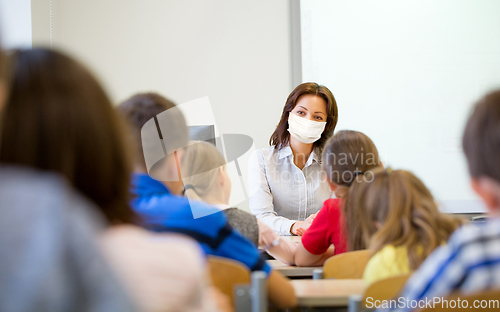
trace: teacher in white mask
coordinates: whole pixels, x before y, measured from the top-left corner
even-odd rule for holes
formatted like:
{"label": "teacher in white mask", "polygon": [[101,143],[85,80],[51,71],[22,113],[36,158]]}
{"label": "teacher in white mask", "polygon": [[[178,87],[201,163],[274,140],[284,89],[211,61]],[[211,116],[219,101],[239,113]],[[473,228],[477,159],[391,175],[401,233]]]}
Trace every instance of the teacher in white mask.
{"label": "teacher in white mask", "polygon": [[323,175],[321,167],[321,154],[324,143],[332,135],[338,120],[338,110],[334,96],[328,88],[314,83],[303,83],[295,88],[287,98],[279,124],[270,139],[270,147],[258,150],[251,155],[249,163],[249,178],[248,182],[250,198],[249,203],[250,209],[255,216],[281,235],[301,235],[309,226],[325,200],[331,197],[332,193]]}

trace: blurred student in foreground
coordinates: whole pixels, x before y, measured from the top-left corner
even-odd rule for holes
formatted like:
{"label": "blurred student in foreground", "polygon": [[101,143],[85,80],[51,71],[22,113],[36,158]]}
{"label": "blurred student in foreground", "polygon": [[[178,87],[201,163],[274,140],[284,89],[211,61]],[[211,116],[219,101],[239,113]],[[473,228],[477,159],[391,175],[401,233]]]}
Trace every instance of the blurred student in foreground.
{"label": "blurred student in foreground", "polygon": [[[133,225],[141,221],[129,205],[129,182],[132,169],[121,119],[114,109],[104,90],[86,68],[63,54],[45,49],[16,51],[11,92],[6,105],[0,151],[0,161],[5,164],[21,165],[60,174],[77,190],[88,199],[87,203],[96,217],[106,218],[106,232],[102,223],[99,229],[101,245],[105,255],[140,311],[214,311],[214,305],[205,281],[206,272],[201,250],[193,240],[173,234],[153,234]],[[67,239],[71,239],[70,245],[81,258],[76,260],[87,265],[86,271],[51,275],[50,269],[44,273],[56,284],[77,274],[95,284],[94,294],[105,297],[107,292],[113,292],[118,285],[108,285],[114,279],[95,271],[92,266],[99,258],[98,252],[88,254],[88,246],[78,237],[60,235],[61,245]],[[68,215],[76,214],[77,205],[67,198],[65,203]],[[67,300],[85,301],[85,294],[76,293]],[[110,307],[105,311],[123,311],[118,307]],[[26,277],[26,284],[40,276]],[[41,196],[37,199],[43,204],[45,198]],[[56,296],[64,296],[64,290]],[[54,255],[64,257],[64,253]],[[53,215],[56,221],[60,216]]]}
{"label": "blurred student in foreground", "polygon": [[[408,300],[412,300],[425,302],[425,298],[446,297],[453,293],[465,295],[492,289],[500,289],[500,169],[497,162],[500,158],[500,91],[495,91],[483,97],[475,106],[473,112],[468,121],[463,136],[463,149],[467,159],[472,188],[482,199],[489,211],[492,219],[486,223],[465,225],[453,233],[447,245],[439,247],[427,258],[409,280],[401,296]],[[390,310],[399,311],[411,311],[409,307],[397,307]]]}
{"label": "blurred student in foreground", "polygon": [[[268,286],[269,298],[276,306],[282,308],[295,306],[297,302],[292,285],[280,273],[271,270],[270,266],[264,260],[255,246],[229,225],[225,216],[220,210],[199,201],[190,201],[186,198],[178,195],[182,193],[183,187],[179,171],[179,167],[182,162],[183,150],[188,144],[188,130],[184,117],[178,108],[171,102],[158,94],[148,93],[135,95],[119,105],[118,109],[128,120],[133,130],[133,136],[136,146],[136,172],[133,177],[133,190],[136,196],[132,203],[133,208],[141,216],[146,227],[160,231],[183,233],[192,237],[199,242],[207,254],[229,258],[241,262],[252,271],[261,270],[268,274]],[[161,143],[167,155],[150,168],[147,168],[146,159],[154,149],[158,149]],[[141,132],[148,122],[154,122],[150,136],[141,136]],[[205,216],[194,219],[195,212]]]}
{"label": "blurred student in foreground", "polygon": [[[101,220],[92,214],[93,204],[72,190],[63,179],[53,174],[38,172],[24,168],[2,164],[0,173],[0,311],[48,311],[52,312],[75,311],[136,311],[134,306],[102,255],[97,245],[96,230]],[[12,65],[0,51],[0,118],[4,121],[3,111],[10,81],[6,72]],[[0,130],[4,136],[15,135],[3,127],[3,122],[0,122]]]}

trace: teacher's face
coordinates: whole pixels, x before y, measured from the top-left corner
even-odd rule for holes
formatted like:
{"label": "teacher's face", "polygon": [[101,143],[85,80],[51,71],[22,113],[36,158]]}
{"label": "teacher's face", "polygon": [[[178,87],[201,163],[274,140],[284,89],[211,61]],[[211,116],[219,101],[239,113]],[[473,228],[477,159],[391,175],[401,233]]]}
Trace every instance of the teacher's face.
{"label": "teacher's face", "polygon": [[327,115],[326,108],[327,104],[324,99],[315,95],[305,94],[307,95],[303,95],[299,98],[295,107],[290,113],[294,114],[300,117],[306,118],[312,121],[321,122],[327,122]]}

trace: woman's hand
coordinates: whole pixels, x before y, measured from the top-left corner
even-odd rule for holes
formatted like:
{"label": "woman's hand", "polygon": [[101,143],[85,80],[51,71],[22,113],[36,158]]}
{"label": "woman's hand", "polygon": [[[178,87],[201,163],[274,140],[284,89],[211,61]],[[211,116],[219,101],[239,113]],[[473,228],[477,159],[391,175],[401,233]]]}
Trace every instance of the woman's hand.
{"label": "woman's hand", "polygon": [[306,218],[305,222],[308,222],[312,224],[313,220],[316,218],[317,214],[316,212],[315,214],[311,214],[308,218]]}
{"label": "woman's hand", "polygon": [[302,236],[305,232],[311,225],[311,223],[306,221],[296,221],[292,226],[290,232],[293,234],[297,235]]}
{"label": "woman's hand", "polygon": [[304,221],[298,221],[293,224],[291,229],[291,233],[297,235],[302,236],[308,228],[309,228],[316,217],[317,216],[317,212],[316,214],[312,214]]}

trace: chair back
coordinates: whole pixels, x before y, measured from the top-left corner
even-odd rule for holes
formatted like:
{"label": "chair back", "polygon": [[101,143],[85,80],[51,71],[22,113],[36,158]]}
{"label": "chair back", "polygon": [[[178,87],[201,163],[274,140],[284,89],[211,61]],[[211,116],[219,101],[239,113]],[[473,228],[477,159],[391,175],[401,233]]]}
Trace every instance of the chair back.
{"label": "chair back", "polygon": [[235,301],[234,294],[234,286],[238,284],[250,284],[251,281],[250,272],[244,265],[234,260],[215,256],[208,256],[208,263],[209,271],[213,285],[219,289],[223,293],[230,297],[232,306],[234,306]]}
{"label": "chair back", "polygon": [[370,250],[361,250],[359,251],[346,252],[341,254],[330,257],[325,263],[323,267],[323,277],[326,279],[330,278],[343,279],[361,279],[363,275],[364,270],[370,257]]}
{"label": "chair back", "polygon": [[365,306],[366,298],[373,298],[373,303],[377,300],[381,301],[390,299],[396,297],[400,293],[411,274],[405,274],[380,280],[373,283],[366,289],[363,298],[362,305]]}

